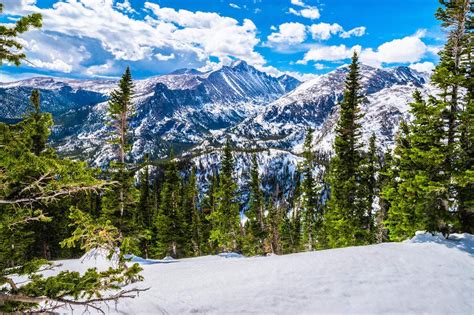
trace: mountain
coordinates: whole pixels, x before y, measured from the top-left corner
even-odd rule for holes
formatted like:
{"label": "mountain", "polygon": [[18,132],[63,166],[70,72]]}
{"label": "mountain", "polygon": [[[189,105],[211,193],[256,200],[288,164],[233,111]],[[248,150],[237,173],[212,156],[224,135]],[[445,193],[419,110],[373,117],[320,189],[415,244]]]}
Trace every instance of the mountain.
{"label": "mountain", "polygon": [[[257,70],[242,60],[212,71],[204,72],[192,69],[181,69],[169,74],[135,81],[135,102],[137,111],[131,123],[133,145],[131,159],[140,160],[144,153],[149,153],[156,158],[165,157],[172,146],[176,153],[189,157],[196,165],[219,165],[219,148],[228,136],[238,148],[236,152],[237,170],[242,181],[246,178],[250,157],[249,151],[258,151],[258,158],[265,173],[272,174],[281,179],[290,178],[295,175],[304,136],[308,127],[315,129],[314,145],[317,151],[331,153],[335,125],[339,114],[337,105],[342,99],[347,66],[343,66],[333,71],[303,83],[287,75],[276,78]],[[116,80],[77,80],[50,78],[35,78],[18,82],[0,84],[0,101],[3,105],[0,114],[0,119],[20,119],[28,105],[28,96],[33,88],[41,89],[44,110],[53,112],[56,124],[52,137],[53,143],[63,155],[85,158],[96,165],[106,164],[113,155],[112,149],[106,140],[109,132],[105,123],[108,93],[118,84]],[[392,146],[394,137],[401,119],[409,119],[408,104],[415,89],[419,89],[423,94],[434,93],[434,88],[429,84],[428,75],[406,67],[382,69],[361,65],[362,120],[363,142],[374,132],[377,136],[378,145],[383,148]]]}
{"label": "mountain", "polygon": [[[221,142],[225,136],[232,135],[232,139],[242,147],[277,148],[296,152],[300,151],[303,138],[308,127],[315,129],[315,148],[320,151],[330,151],[334,135],[334,128],[338,118],[338,104],[343,98],[344,82],[348,67],[344,66],[334,71],[299,85],[296,89],[264,107],[255,115],[246,119],[232,128],[224,135],[219,135],[208,143]],[[363,118],[361,122],[364,138],[368,138],[373,131],[377,134],[379,145],[388,146],[393,145],[393,138],[401,119],[408,118],[408,103],[414,90],[419,89],[425,94],[433,90],[428,81],[428,75],[403,66],[389,69],[380,69],[361,64],[361,93],[363,97],[361,107]]]}
{"label": "mountain", "polygon": [[[136,115],[130,125],[134,131],[132,157],[139,160],[145,151],[157,157],[166,155],[172,145],[179,152],[198,144],[211,135],[214,131],[230,127],[253,115],[261,107],[275,100],[295,88],[300,82],[294,78],[287,76],[276,78],[256,69],[245,62],[239,60],[215,70],[206,72],[190,69],[181,69],[169,74],[135,81],[135,95]],[[41,77],[10,83],[0,84],[0,101],[3,105],[0,114],[0,119],[19,119],[28,110],[28,99],[32,89],[41,89],[43,109],[53,113],[56,124],[52,137],[54,145],[64,154],[74,156],[80,155],[99,165],[108,161],[111,151],[105,140],[109,136],[105,123],[108,93],[117,85],[117,80],[77,80]]]}

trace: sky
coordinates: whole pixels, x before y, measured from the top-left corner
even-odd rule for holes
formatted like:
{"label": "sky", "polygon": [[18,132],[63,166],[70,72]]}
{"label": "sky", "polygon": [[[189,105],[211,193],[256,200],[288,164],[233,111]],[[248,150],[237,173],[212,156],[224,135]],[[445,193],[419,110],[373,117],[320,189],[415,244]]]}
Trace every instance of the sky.
{"label": "sky", "polygon": [[241,59],[261,70],[275,76],[290,74],[302,80],[307,80],[346,64],[354,51],[359,52],[361,62],[377,67],[406,65],[421,71],[429,71],[438,60],[437,53],[444,43],[445,36],[434,16],[438,4],[436,0],[190,0],[3,0],[5,8],[0,20],[4,24],[12,23],[20,16],[37,12],[43,14],[43,26],[41,30],[31,30],[20,37],[29,61],[21,66],[3,65],[0,70],[0,81],[11,81],[39,75],[78,78],[118,78],[127,66],[131,67],[134,78],[144,78],[184,68],[192,68],[208,71]]}

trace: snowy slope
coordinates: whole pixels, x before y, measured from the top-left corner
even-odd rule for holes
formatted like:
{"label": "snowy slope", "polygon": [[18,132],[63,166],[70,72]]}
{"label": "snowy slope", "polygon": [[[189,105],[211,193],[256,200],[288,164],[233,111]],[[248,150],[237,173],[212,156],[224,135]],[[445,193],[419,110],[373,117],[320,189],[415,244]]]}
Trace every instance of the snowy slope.
{"label": "snowy slope", "polygon": [[[308,126],[315,129],[315,148],[320,151],[330,151],[334,135],[334,129],[338,116],[338,104],[343,98],[345,76],[348,70],[348,66],[342,66],[334,71],[303,83],[294,90],[268,105],[259,109],[257,114],[246,119],[229,130],[235,140],[240,146],[247,147],[252,140],[261,147],[280,148],[299,152]],[[362,100],[361,109],[364,116],[361,122],[364,136],[373,132],[378,136],[379,144],[384,147],[392,145],[394,135],[397,131],[400,120],[408,118],[408,104],[415,89],[420,89],[424,95],[433,91],[433,87],[429,84],[428,75],[403,66],[386,69],[381,69],[361,64],[361,90]],[[216,141],[222,142],[225,136],[217,137]]]}
{"label": "snowy slope", "polygon": [[[141,293],[136,299],[120,301],[115,310],[113,306],[105,312],[112,314],[403,314],[474,314],[474,239],[472,235],[453,235],[449,241],[439,236],[419,234],[410,241],[321,251],[279,256],[240,258],[230,258],[211,256],[164,262],[157,261],[142,265],[145,281],[139,284],[140,287],[150,287],[149,291]],[[65,260],[62,267],[83,271],[86,267],[95,266],[94,261]]]}
{"label": "snowy slope", "polygon": [[[213,131],[230,127],[255,114],[259,108],[275,100],[298,86],[301,82],[289,76],[273,77],[249,65],[244,61],[238,61],[206,73],[191,69],[182,69],[169,74],[134,81],[136,115],[132,119],[131,125],[133,146],[131,159],[138,160],[146,152],[157,158],[167,155],[171,146],[178,153],[200,143],[211,135]],[[53,113],[56,125],[52,136],[53,144],[63,154],[88,160],[97,165],[102,165],[110,159],[111,148],[107,141],[109,134],[105,121],[108,95],[118,82],[113,80],[80,80],[40,77],[11,83],[0,83],[0,120],[12,120],[21,118],[29,107],[29,96],[32,89],[41,89],[43,110]]]}

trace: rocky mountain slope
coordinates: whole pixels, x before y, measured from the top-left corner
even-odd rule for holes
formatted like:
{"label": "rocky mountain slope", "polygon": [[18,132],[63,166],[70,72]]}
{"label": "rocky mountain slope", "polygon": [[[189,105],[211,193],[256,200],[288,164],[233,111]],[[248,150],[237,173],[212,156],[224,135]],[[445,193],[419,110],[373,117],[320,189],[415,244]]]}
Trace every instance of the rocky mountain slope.
{"label": "rocky mountain slope", "polygon": [[[207,73],[189,69],[179,70],[169,74],[135,81],[135,92],[136,114],[131,123],[133,148],[131,158],[139,161],[145,152],[157,158],[166,156],[172,146],[176,152],[189,157],[198,165],[215,165],[219,163],[218,151],[225,139],[229,136],[239,149],[236,153],[237,169],[244,178],[249,165],[249,150],[257,150],[263,173],[273,173],[285,178],[293,176],[298,163],[304,136],[308,127],[315,129],[314,147],[319,151],[330,152],[338,115],[338,104],[342,99],[347,66],[343,66],[329,73],[303,83],[289,76],[273,77],[256,69],[241,60]],[[53,135],[53,143],[64,154],[76,157],[86,158],[95,165],[104,165],[113,155],[112,148],[107,144],[108,130],[105,124],[108,93],[117,85],[115,80],[77,80],[46,78],[35,78],[12,83],[0,84],[0,119],[19,119],[27,108],[29,94],[33,88],[41,89],[44,110],[53,112],[56,124]],[[409,119],[408,103],[415,88],[425,94],[433,93],[434,89],[428,82],[428,74],[418,72],[407,67],[380,69],[361,64],[362,97],[362,124],[364,142],[374,132],[377,136],[378,145],[384,148],[392,146],[394,137],[401,119]]]}

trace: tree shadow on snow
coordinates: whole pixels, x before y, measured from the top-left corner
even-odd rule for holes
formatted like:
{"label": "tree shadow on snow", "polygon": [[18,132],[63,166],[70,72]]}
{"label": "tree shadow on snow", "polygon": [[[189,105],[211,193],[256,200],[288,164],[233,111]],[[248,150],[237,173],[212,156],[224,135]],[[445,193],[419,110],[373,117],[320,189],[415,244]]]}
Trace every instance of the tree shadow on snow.
{"label": "tree shadow on snow", "polygon": [[466,233],[462,234],[452,234],[446,238],[440,234],[433,235],[429,233],[419,233],[408,242],[415,243],[435,243],[443,245],[449,248],[455,248],[468,253],[470,256],[474,256],[474,235]]}

